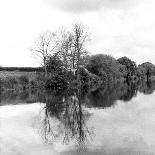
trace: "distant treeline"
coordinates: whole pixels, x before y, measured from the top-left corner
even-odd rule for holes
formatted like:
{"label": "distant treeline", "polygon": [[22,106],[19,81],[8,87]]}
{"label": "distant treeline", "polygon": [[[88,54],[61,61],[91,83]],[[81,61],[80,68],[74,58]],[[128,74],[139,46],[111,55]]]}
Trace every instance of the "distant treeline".
{"label": "distant treeline", "polygon": [[0,71],[15,71],[28,72],[35,72],[35,71],[39,72],[43,72],[43,68],[41,67],[0,67]]}

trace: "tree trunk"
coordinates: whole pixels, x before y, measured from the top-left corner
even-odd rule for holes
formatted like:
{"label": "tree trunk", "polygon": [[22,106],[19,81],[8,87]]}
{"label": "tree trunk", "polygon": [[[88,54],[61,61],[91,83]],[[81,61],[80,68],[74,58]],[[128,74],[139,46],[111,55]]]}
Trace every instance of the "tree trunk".
{"label": "tree trunk", "polygon": [[45,78],[47,75],[47,70],[46,61],[46,57],[44,57],[44,68]]}

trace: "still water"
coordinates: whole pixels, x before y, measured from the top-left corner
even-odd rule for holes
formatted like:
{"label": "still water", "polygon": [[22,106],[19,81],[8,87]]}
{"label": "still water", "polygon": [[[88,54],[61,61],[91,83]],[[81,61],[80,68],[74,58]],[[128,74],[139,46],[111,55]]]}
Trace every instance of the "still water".
{"label": "still water", "polygon": [[145,83],[138,85],[133,84],[129,85],[125,84],[91,91],[85,93],[80,90],[74,90],[70,91],[66,90],[62,92],[39,92],[35,90],[32,92],[27,92],[20,94],[12,94],[14,93],[1,94],[0,113],[0,155],[155,155],[155,102],[154,83]]}

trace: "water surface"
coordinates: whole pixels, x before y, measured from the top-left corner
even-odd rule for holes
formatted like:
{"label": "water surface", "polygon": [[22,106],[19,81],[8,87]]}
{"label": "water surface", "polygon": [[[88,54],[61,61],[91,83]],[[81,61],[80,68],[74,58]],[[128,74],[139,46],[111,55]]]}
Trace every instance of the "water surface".
{"label": "water surface", "polygon": [[[0,116],[0,154],[3,155],[80,155],[125,155],[151,155],[155,154],[155,96],[153,84],[144,84],[142,85],[128,85],[117,86],[101,90],[95,90],[83,95],[83,93],[79,90],[69,92],[55,93],[50,92],[41,95],[37,92],[30,93],[24,99],[17,95],[12,99],[1,97]],[[34,94],[37,94],[35,99]]]}

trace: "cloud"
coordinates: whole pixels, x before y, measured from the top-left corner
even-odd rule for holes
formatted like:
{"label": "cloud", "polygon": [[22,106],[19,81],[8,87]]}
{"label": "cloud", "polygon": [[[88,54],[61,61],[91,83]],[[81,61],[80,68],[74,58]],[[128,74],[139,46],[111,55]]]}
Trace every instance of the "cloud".
{"label": "cloud", "polygon": [[133,7],[138,4],[139,1],[140,3],[140,0],[46,0],[46,2],[47,2],[56,8],[65,11],[70,12],[74,12],[79,13],[91,11],[96,11],[102,8],[109,8],[120,9],[124,9],[128,8]]}

